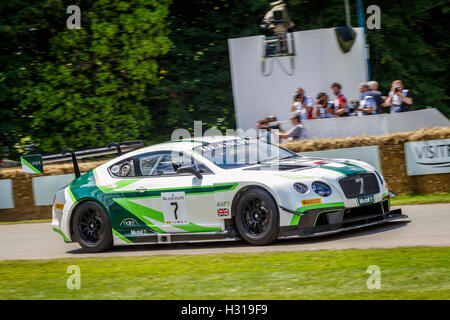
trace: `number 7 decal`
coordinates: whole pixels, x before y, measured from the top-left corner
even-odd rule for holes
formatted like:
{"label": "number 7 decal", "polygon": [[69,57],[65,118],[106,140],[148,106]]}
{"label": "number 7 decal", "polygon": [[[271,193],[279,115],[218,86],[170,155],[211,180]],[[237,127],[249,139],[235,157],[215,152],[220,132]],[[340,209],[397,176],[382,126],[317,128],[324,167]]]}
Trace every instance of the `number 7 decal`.
{"label": "number 7 decal", "polygon": [[185,193],[183,192],[162,192],[161,195],[162,206],[164,217],[164,223],[169,225],[180,224],[189,224],[189,221],[186,204]]}
{"label": "number 7 decal", "polygon": [[170,205],[175,206],[174,211],[175,220],[178,220],[177,212],[178,210],[178,203],[176,202],[171,202]]}

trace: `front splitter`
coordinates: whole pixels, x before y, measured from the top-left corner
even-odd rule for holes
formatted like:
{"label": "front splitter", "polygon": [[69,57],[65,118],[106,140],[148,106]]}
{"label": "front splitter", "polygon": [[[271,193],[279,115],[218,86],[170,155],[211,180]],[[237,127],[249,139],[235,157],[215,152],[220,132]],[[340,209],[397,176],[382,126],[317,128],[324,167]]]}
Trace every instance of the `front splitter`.
{"label": "front splitter", "polygon": [[[324,236],[338,233],[346,231],[354,230],[368,227],[376,225],[384,224],[391,221],[408,218],[408,216],[401,213],[400,209],[389,212],[384,219],[377,221],[369,222],[352,226],[344,227],[332,230],[317,232],[305,234],[296,234],[282,235],[278,236],[278,239],[305,238],[308,238],[320,236]],[[303,232],[300,228],[297,232]],[[399,211],[400,213],[395,213]],[[292,230],[290,233],[294,232]]]}

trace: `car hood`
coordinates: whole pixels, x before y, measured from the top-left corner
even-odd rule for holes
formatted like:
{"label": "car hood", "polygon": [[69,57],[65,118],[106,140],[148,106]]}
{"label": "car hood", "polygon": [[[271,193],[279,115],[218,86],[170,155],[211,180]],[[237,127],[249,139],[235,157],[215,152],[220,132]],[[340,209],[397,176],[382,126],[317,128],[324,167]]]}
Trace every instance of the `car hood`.
{"label": "car hood", "polygon": [[274,161],[267,163],[262,163],[242,169],[246,171],[259,171],[270,172],[278,176],[294,177],[299,175],[303,176],[322,177],[339,177],[345,175],[350,175],[359,173],[372,172],[373,168],[366,163],[360,161],[343,159],[312,158],[308,157],[301,157],[296,158]]}

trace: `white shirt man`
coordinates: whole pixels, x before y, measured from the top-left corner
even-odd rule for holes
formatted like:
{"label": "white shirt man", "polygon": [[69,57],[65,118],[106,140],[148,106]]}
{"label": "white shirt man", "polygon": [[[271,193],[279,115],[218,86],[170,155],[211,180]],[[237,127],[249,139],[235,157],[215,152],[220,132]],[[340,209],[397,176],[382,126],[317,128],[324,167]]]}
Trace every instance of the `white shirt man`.
{"label": "white shirt man", "polygon": [[293,106],[294,106],[296,110],[295,112],[300,115],[301,120],[308,120],[309,118],[309,108],[312,108],[313,106],[313,101],[312,97],[308,96],[306,96],[303,98],[303,102],[298,101],[294,102]]}

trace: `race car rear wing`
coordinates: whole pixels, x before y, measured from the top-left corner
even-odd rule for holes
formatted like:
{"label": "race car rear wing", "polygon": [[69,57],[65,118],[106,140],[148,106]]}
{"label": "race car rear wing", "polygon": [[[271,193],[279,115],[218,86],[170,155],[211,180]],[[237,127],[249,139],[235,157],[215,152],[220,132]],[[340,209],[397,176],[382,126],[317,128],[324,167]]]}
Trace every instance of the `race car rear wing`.
{"label": "race car rear wing", "polygon": [[77,178],[81,175],[78,164],[78,159],[112,154],[117,152],[119,155],[143,147],[144,145],[142,140],[137,140],[135,141],[130,141],[119,143],[113,142],[104,147],[97,147],[86,149],[75,150],[71,149],[66,149],[59,153],[54,153],[42,155],[38,154],[23,156],[20,157],[23,171],[27,173],[33,173],[38,174],[43,173],[43,163],[50,163],[72,160],[74,169],[75,177]]}

